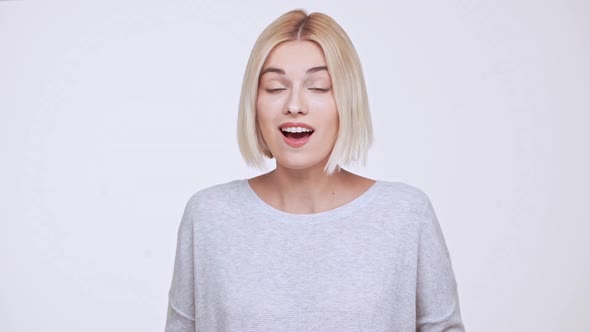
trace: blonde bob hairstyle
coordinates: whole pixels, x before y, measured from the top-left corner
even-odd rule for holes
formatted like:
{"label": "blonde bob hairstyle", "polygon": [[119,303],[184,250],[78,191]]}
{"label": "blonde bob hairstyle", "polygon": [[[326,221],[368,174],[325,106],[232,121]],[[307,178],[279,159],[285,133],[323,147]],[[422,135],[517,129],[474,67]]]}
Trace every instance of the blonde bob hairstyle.
{"label": "blonde bob hairstyle", "polygon": [[238,124],[238,141],[241,153],[248,165],[260,168],[264,167],[264,157],[273,157],[262,137],[257,124],[256,105],[260,73],[268,55],[279,44],[289,41],[304,40],[313,42],[320,46],[325,56],[327,68],[332,80],[332,86],[339,117],[339,129],[335,144],[324,170],[326,174],[331,174],[335,171],[339,171],[341,166],[355,163],[366,164],[367,151],[372,141],[372,127],[367,95],[360,61],[353,45],[346,33],[331,17],[321,13],[308,14],[302,10],[293,10],[281,16],[273,22],[261,33],[254,46],[249,59],[244,76],[239,107]]}

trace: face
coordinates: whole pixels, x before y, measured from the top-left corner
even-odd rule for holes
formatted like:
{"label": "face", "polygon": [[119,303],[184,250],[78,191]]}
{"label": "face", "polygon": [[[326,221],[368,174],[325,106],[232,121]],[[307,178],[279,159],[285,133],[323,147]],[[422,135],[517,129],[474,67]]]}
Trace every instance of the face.
{"label": "face", "polygon": [[269,55],[262,69],[258,88],[257,107],[257,119],[260,132],[267,146],[277,161],[278,166],[299,170],[315,167],[324,167],[334,146],[338,134],[339,122],[337,109],[332,88],[332,84],[322,49],[315,43],[308,41],[292,41],[278,44]]}

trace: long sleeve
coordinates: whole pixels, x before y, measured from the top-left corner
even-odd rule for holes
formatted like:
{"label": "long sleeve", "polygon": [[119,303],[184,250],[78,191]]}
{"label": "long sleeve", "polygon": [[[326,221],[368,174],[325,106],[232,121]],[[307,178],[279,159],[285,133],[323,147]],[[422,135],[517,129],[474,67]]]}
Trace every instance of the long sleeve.
{"label": "long sleeve", "polygon": [[167,317],[165,329],[166,332],[195,332],[195,322],[194,315],[195,311],[194,298],[194,261],[193,230],[191,204],[190,199],[185,208],[178,232],[176,254],[172,282],[169,294],[169,299]]}
{"label": "long sleeve", "polygon": [[422,221],[419,239],[417,274],[417,331],[424,332],[445,331],[460,332],[465,330],[461,318],[457,286],[449,254],[442,231],[430,201],[427,196],[420,216]]}

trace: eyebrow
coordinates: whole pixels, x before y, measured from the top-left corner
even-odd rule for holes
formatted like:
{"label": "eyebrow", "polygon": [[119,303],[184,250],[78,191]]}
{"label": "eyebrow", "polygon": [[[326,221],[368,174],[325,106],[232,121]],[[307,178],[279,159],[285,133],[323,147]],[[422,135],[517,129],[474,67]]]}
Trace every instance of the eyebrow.
{"label": "eyebrow", "polygon": [[[268,67],[261,72],[260,77],[265,74],[268,73],[272,72],[284,75],[287,73],[283,70],[275,67]],[[309,74],[317,72],[324,70],[328,70],[327,66],[318,66],[310,68],[306,72],[306,74]]]}

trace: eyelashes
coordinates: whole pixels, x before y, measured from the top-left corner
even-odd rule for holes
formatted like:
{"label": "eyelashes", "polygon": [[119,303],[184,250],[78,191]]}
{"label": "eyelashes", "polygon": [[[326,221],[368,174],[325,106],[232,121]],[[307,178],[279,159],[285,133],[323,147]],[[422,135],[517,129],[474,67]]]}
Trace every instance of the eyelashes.
{"label": "eyelashes", "polygon": [[322,92],[326,92],[330,91],[330,88],[310,88],[307,90]]}
{"label": "eyelashes", "polygon": [[274,88],[272,89],[265,89],[266,92],[271,93],[276,93],[286,90],[286,88]]}
{"label": "eyelashes", "polygon": [[[315,87],[313,88],[307,88],[307,90],[311,91],[324,93],[329,91],[332,89],[330,88],[319,88]],[[270,89],[266,89],[264,90],[268,93],[279,93],[288,89],[284,88],[272,88]]]}

